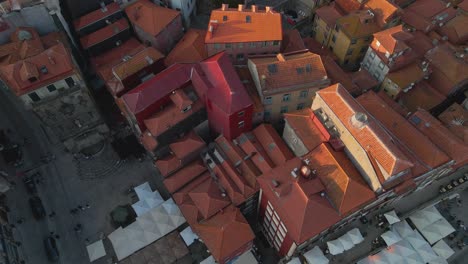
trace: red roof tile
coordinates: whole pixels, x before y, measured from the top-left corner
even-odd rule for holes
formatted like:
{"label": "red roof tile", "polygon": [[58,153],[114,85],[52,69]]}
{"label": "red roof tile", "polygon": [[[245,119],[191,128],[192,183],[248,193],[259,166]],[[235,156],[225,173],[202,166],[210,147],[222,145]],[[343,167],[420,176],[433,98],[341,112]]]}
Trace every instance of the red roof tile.
{"label": "red roof tile", "polygon": [[408,46],[405,42],[413,38],[413,36],[411,33],[404,29],[403,25],[397,25],[397,26],[378,32],[374,34],[374,39],[379,41],[382,46],[391,54],[397,53],[404,50],[408,48]]}
{"label": "red roof tile", "polygon": [[365,126],[360,129],[352,125],[349,120],[357,113],[362,113],[366,114],[367,112],[340,84],[336,84],[317,92],[317,96],[321,97],[323,101],[327,104],[357,141],[379,164],[382,169],[386,171],[387,179],[393,176],[410,169],[413,165],[394,143],[392,138],[378,122],[371,116],[367,116],[367,122]]}
{"label": "red roof tile", "polygon": [[352,163],[343,152],[336,152],[327,143],[322,143],[304,157],[310,160],[310,168],[315,169],[318,176],[325,188],[326,193],[332,202],[335,208],[339,211],[340,215],[346,215],[353,212],[359,207],[375,199],[375,194],[368,186]]}
{"label": "red roof tile", "polygon": [[321,144],[328,141],[328,139],[317,127],[314,123],[312,119],[316,118],[315,115],[310,108],[308,108],[303,110],[295,112],[289,113],[284,113],[284,119],[286,122],[292,129],[296,135],[309,151],[314,149]]}
{"label": "red roof tile", "polygon": [[352,73],[351,76],[352,83],[356,85],[360,89],[361,93],[372,89],[378,86],[379,82],[373,78],[367,70],[363,69],[362,69],[357,72]]}
{"label": "red roof tile", "polygon": [[281,46],[281,51],[282,53],[286,53],[303,50],[306,49],[304,42],[301,36],[299,31],[296,29],[292,29],[294,30],[287,30],[283,32],[283,40]]}
{"label": "red roof tile", "polygon": [[399,12],[399,7],[387,0],[368,0],[365,5],[367,7],[371,9],[375,15],[378,23],[382,27],[392,20],[397,14],[398,10]]}
{"label": "red roof tile", "polygon": [[142,69],[156,62],[164,57],[164,55],[156,49],[152,47],[148,47],[143,50],[133,55],[128,54],[125,60],[114,66],[113,65],[112,71],[115,77],[120,80],[123,80],[132,75],[136,73]]}
{"label": "red roof tile", "polygon": [[169,155],[161,159],[158,159],[155,163],[155,165],[158,169],[163,177],[167,177],[177,170],[182,167],[182,163],[180,159],[179,159],[173,155]]}
{"label": "red roof tile", "polygon": [[288,160],[293,158],[294,156],[293,154],[286,145],[283,140],[278,134],[273,127],[269,124],[262,124],[253,130],[253,134],[254,134],[258,141],[262,146],[276,166],[279,166],[283,164]]}
{"label": "red roof tile", "polygon": [[175,193],[173,193],[173,198],[179,206],[179,208],[184,216],[188,223],[192,225],[196,223],[201,220],[204,220],[199,210],[192,199],[190,198],[189,194],[191,190],[197,186],[210,178],[210,176],[208,172],[203,173],[203,174],[191,181],[182,188]]}
{"label": "red roof tile", "polygon": [[102,42],[116,35],[125,30],[129,29],[129,25],[126,19],[125,18],[121,18],[115,22],[92,33],[80,38],[80,42],[83,48],[83,49],[87,49],[93,47],[93,46]]}
{"label": "red roof tile", "polygon": [[337,0],[333,2],[336,3],[336,8],[344,13],[349,14],[347,13],[361,9],[363,6],[363,2],[365,2],[366,1],[351,0]]}
{"label": "red roof tile", "polygon": [[408,120],[433,142],[453,159],[456,163],[457,167],[465,165],[468,161],[468,144],[466,144],[459,138],[452,134],[449,129],[442,125],[442,123],[434,117],[428,112],[422,109],[417,111],[410,116]]}
{"label": "red roof tile", "polygon": [[219,185],[211,177],[209,178],[192,189],[188,194],[196,206],[199,210],[204,219],[208,219],[214,215],[227,206],[231,204],[229,199],[221,190]]}
{"label": "red roof tile", "polygon": [[461,45],[468,42],[468,30],[466,26],[468,23],[468,13],[464,14],[459,14],[455,17],[446,23],[441,27],[437,27],[437,32],[444,36],[447,36],[451,43],[457,45]]}
{"label": "red roof tile", "polygon": [[182,38],[177,44],[171,51],[168,55],[165,60],[165,65],[169,66],[176,63],[189,63],[200,62],[208,57],[205,47],[204,39],[206,34],[206,30],[193,29],[189,29]]}
{"label": "red roof tile", "polygon": [[445,2],[437,0],[419,0],[414,2],[409,6],[405,8],[402,18],[403,22],[415,28],[415,29],[427,32],[431,30],[435,27],[437,23],[445,23],[456,15],[456,10],[451,7],[447,7]]}
{"label": "red roof tile", "polygon": [[409,123],[406,119],[393,110],[381,99],[373,92],[369,92],[364,94],[357,98],[357,101],[371,114],[384,125],[386,129],[405,145],[422,161],[430,168],[436,168],[448,162],[450,158],[443,152],[430,140]]}
{"label": "red roof tile", "polygon": [[[74,73],[75,68],[68,51],[61,42],[55,46],[43,51],[39,54],[25,59],[9,65],[0,66],[0,74],[2,79],[13,92],[18,96],[26,94],[36,89],[65,78]],[[40,67],[47,67],[47,73],[41,72]],[[34,77],[38,80],[31,82],[26,78]]]}
{"label": "red roof tile", "polygon": [[307,49],[311,52],[319,55],[322,56],[322,59],[323,61],[325,56],[329,56],[333,58],[334,60],[336,57],[336,55],[323,45],[315,40],[316,39],[309,37],[307,37],[303,39],[306,49]]}
{"label": "red roof tile", "polygon": [[[327,72],[326,72],[320,56],[305,50],[285,54],[271,55],[266,56],[264,55],[251,57],[248,64],[252,63],[256,68],[258,76],[254,77],[257,79],[261,79],[265,75],[264,84],[262,86],[263,94],[265,95],[279,92],[284,93],[284,89],[294,87],[299,85],[318,86],[327,85]],[[272,67],[276,67],[273,71]]]}
{"label": "red roof tile", "polygon": [[251,132],[247,132],[240,135],[236,140],[237,143],[244,152],[250,154],[254,154],[250,159],[261,172],[265,173],[271,170],[275,165],[262,146]]}
{"label": "red roof tile", "polygon": [[90,58],[91,64],[97,69],[106,65],[112,65],[112,67],[117,64],[121,62],[126,55],[135,54],[141,50],[145,49],[145,46],[141,44],[138,40],[134,38],[130,38],[130,39],[126,41],[119,46],[112,49],[98,56]]}
{"label": "red roof tile", "polygon": [[163,182],[166,188],[170,193],[174,193],[206,171],[206,168],[201,160],[196,160],[191,163],[185,166],[170,176],[165,178]]}
{"label": "red roof tile", "polygon": [[140,139],[141,142],[144,147],[147,151],[152,152],[157,148],[158,144],[157,140],[153,137],[151,135],[151,133],[150,133],[146,130],[142,135]]}
{"label": "red roof tile", "polygon": [[464,109],[461,105],[454,103],[442,113],[437,117],[441,122],[458,137],[463,140],[467,145],[468,143],[468,111]]}
{"label": "red roof tile", "polygon": [[332,4],[330,5],[322,6],[316,10],[316,14],[320,19],[324,20],[327,25],[331,28],[333,28],[336,23],[337,20],[343,16],[343,14],[335,7],[336,6]]}
{"label": "red roof tile", "polygon": [[[251,10],[238,11],[238,9],[230,8],[224,11],[220,9],[212,10],[210,18],[211,23],[210,24],[213,28],[212,32],[208,31],[205,38],[205,43],[213,43],[252,42],[267,41],[282,40],[282,32],[281,15],[275,11],[265,12],[265,10],[258,10],[255,12],[251,12]],[[250,18],[250,22],[246,22],[248,15]]]}
{"label": "red roof tile", "polygon": [[108,5],[106,5],[106,11],[104,12],[100,9],[95,10],[73,21],[74,26],[76,31],[78,31],[83,28],[96,22],[104,19],[120,11],[120,7],[117,3],[113,2]]}
{"label": "red roof tile", "polygon": [[220,263],[224,263],[225,258],[231,257],[235,254],[240,254],[239,249],[245,247],[252,242],[255,237],[254,233],[238,208],[230,206],[208,220],[191,226],[194,230],[207,246],[214,258]]}
{"label": "red roof tile", "polygon": [[328,56],[324,56],[323,59],[324,66],[327,72],[328,76],[332,81],[333,84],[339,83],[351,94],[355,96],[362,94],[362,92],[361,88],[356,85],[356,84],[352,82],[351,77],[351,75],[343,71],[343,69],[334,61],[332,57]]}
{"label": "red roof tile", "polygon": [[180,159],[184,159],[187,155],[193,154],[195,152],[200,152],[205,146],[206,144],[193,130],[186,135],[179,140],[169,145],[171,151],[176,157]]}
{"label": "red roof tile", "polygon": [[381,99],[395,111],[401,115],[401,116],[406,117],[410,112],[405,106],[398,103],[391,98],[384,90],[380,90],[377,94]]}
{"label": "red roof tile", "polygon": [[[320,195],[325,189],[319,178],[311,179],[306,179],[301,176],[294,178],[291,174],[292,169],[298,168],[303,164],[302,160],[297,157],[286,162],[283,166],[279,166],[258,178],[259,184],[266,198],[273,206],[279,217],[286,227],[289,234],[296,244],[300,244],[318,234],[331,226],[340,220],[340,216],[327,199]],[[276,188],[273,184],[274,180],[279,184]]]}
{"label": "red roof tile", "polygon": [[172,9],[162,7],[155,4],[147,0],[139,0],[134,3],[126,7],[125,11],[128,17],[132,24],[136,25],[140,28],[146,33],[152,36],[156,36],[164,30],[176,17],[180,16],[180,12]]}
{"label": "red roof tile", "polygon": [[423,81],[418,83],[411,89],[407,93],[402,93],[399,100],[409,111],[414,112],[419,109],[429,110],[443,102],[447,98],[427,83],[427,81]]}

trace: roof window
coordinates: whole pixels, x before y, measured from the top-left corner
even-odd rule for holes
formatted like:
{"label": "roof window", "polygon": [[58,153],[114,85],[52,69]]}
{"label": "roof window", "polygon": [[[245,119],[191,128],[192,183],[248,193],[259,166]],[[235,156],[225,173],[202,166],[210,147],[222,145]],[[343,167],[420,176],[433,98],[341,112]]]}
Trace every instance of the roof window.
{"label": "roof window", "polygon": [[310,73],[311,71],[311,64],[307,64],[305,68],[306,70],[306,72]]}
{"label": "roof window", "polygon": [[46,74],[48,73],[48,70],[46,66],[44,65],[40,67],[40,69],[41,73]]}
{"label": "roof window", "polygon": [[246,23],[251,23],[251,17],[252,16],[248,15],[246,17]]}
{"label": "roof window", "polygon": [[296,68],[297,73],[299,74],[303,74],[304,72],[304,68],[300,67],[298,68]]}
{"label": "roof window", "polygon": [[227,21],[228,19],[229,18],[225,15],[224,17],[223,15],[223,21]]}

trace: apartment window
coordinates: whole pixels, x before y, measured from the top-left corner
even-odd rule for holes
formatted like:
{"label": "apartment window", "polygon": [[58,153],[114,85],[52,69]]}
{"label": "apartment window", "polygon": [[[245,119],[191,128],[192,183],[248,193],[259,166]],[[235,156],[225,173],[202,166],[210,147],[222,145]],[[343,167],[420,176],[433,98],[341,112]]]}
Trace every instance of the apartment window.
{"label": "apartment window", "polygon": [[265,47],[269,44],[267,43],[269,42],[265,41],[263,42],[262,43],[262,47]]}
{"label": "apartment window", "polygon": [[242,111],[238,112],[238,117],[243,117],[245,115],[245,111]]}
{"label": "apartment window", "polygon": [[227,16],[223,16],[223,21],[227,21],[228,19],[228,17]]}
{"label": "apartment window", "polygon": [[246,23],[251,23],[251,16],[247,15],[246,18]]}
{"label": "apartment window", "polygon": [[375,53],[371,51],[370,54],[370,58],[373,59],[374,59],[376,54]]}
{"label": "apartment window", "polygon": [[256,47],[256,42],[250,42],[249,45],[251,47]]}
{"label": "apartment window", "polygon": [[379,45],[381,45],[379,41],[376,41],[376,46],[379,47],[381,46]]}
{"label": "apartment window", "polygon": [[33,102],[37,102],[40,101],[40,97],[38,96],[36,92],[33,92],[29,94],[28,95]]}
{"label": "apartment window", "polygon": [[380,69],[383,69],[384,67],[384,63],[381,61],[378,65],[379,70]]}
{"label": "apartment window", "polygon": [[278,46],[279,45],[279,41],[278,40],[274,40],[276,41],[273,41],[273,46]]}
{"label": "apartment window", "polygon": [[365,52],[367,49],[367,47],[362,47],[360,51],[361,54]]}
{"label": "apartment window", "polygon": [[354,50],[355,49],[349,49],[346,54],[347,56],[352,55],[352,54]]}
{"label": "apartment window", "polygon": [[238,43],[238,48],[243,48],[244,44],[242,43]]}
{"label": "apartment window", "polygon": [[277,65],[275,64],[269,64],[267,67],[270,74],[274,74],[277,73]]}
{"label": "apartment window", "polygon": [[306,98],[308,95],[308,91],[306,90],[302,91],[301,90],[299,98]]}
{"label": "apartment window", "polygon": [[306,68],[305,66],[306,72],[310,73],[311,71],[311,64],[306,64]]}
{"label": "apartment window", "polygon": [[300,67],[298,68],[296,68],[297,74],[303,74],[304,72],[304,68]]}
{"label": "apartment window", "polygon": [[367,38],[366,36],[364,40],[366,41],[370,41],[372,38],[372,36],[367,36]]}
{"label": "apartment window", "polygon": [[298,104],[296,109],[299,110],[300,110],[304,109],[304,105],[305,107],[304,103],[300,103]]}
{"label": "apartment window", "polygon": [[290,94],[284,94],[282,98],[283,103],[284,102],[286,102],[290,101]]}
{"label": "apartment window", "polygon": [[266,105],[271,105],[272,103],[272,98],[270,95],[269,97],[265,97],[264,100],[264,102],[262,102]]}
{"label": "apartment window", "polygon": [[74,86],[75,86],[75,80],[74,82],[73,78],[69,77],[65,79],[65,81],[70,88]]}
{"label": "apartment window", "polygon": [[218,43],[215,43],[214,45],[214,49],[220,49],[221,47],[222,46]]}
{"label": "apartment window", "polygon": [[230,43],[226,43],[225,46],[226,49],[230,49],[232,46],[232,44]]}
{"label": "apartment window", "polygon": [[280,112],[281,114],[289,112],[288,111],[288,106],[282,106],[280,110]]}
{"label": "apartment window", "polygon": [[238,122],[238,128],[243,128],[245,125],[245,121],[242,121]]}
{"label": "apartment window", "polygon": [[242,54],[237,54],[237,60],[241,61],[244,60],[244,54],[240,53]]}
{"label": "apartment window", "polygon": [[336,38],[335,34],[332,38],[332,42],[335,43],[336,42]]}
{"label": "apartment window", "polygon": [[357,40],[356,39],[352,39],[351,42],[351,44],[356,44],[357,42]]}
{"label": "apartment window", "polygon": [[52,85],[48,85],[47,88],[49,92],[53,92],[56,91],[56,88],[54,84],[50,84]]}

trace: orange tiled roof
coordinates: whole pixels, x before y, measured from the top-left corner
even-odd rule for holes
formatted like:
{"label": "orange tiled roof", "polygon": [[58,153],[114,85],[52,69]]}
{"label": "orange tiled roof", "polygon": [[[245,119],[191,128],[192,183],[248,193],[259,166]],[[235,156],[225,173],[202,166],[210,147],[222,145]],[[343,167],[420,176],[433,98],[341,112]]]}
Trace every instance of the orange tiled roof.
{"label": "orange tiled roof", "polygon": [[279,166],[283,164],[288,160],[294,157],[293,153],[291,152],[282,139],[270,124],[262,124],[253,130],[253,133],[257,139],[259,143],[260,143],[276,166]]}
{"label": "orange tiled roof", "polygon": [[87,49],[112,37],[129,28],[129,24],[125,18],[122,18],[111,24],[92,33],[80,38],[80,42],[83,48]]}
{"label": "orange tiled roof", "polygon": [[427,32],[431,30],[439,23],[444,23],[454,17],[457,13],[455,9],[451,7],[447,7],[445,2],[438,0],[419,0],[414,2],[409,6],[405,8],[402,18],[403,22],[418,30]]}
{"label": "orange tiled roof", "polygon": [[409,123],[406,119],[394,111],[381,99],[377,96],[374,92],[370,91],[357,98],[357,101],[371,114],[384,125],[387,130],[392,134],[414,153],[428,168],[436,168],[446,163],[451,159],[430,140]]}
{"label": "orange tiled roof", "polygon": [[236,140],[237,143],[244,152],[249,154],[256,153],[250,160],[254,163],[257,168],[263,173],[270,171],[275,165],[268,154],[267,154],[265,150],[255,137],[252,132],[248,132],[240,135]]}
{"label": "orange tiled roof", "polygon": [[152,152],[157,148],[158,144],[157,140],[153,137],[151,135],[148,130],[145,130],[140,139],[141,142],[143,146],[147,151]]}
{"label": "orange tiled roof", "polygon": [[222,192],[219,185],[211,177],[209,178],[192,189],[188,194],[200,212],[204,219],[208,219],[214,215],[227,206],[231,204],[229,198],[224,194]]}
{"label": "orange tiled roof", "polygon": [[152,47],[148,47],[143,50],[139,52],[132,56],[129,55],[130,58],[123,61],[117,65],[113,66],[112,70],[115,77],[120,80],[123,80],[129,76],[154,63],[163,58],[164,58],[164,55],[156,49]]}
{"label": "orange tiled roof", "polygon": [[187,222],[193,226],[196,223],[201,220],[205,220],[201,214],[199,209],[197,207],[194,202],[189,195],[190,191],[197,186],[210,178],[209,172],[205,172],[200,175],[180,189],[175,193],[173,193],[173,198],[178,205]]}
{"label": "orange tiled roof", "polygon": [[67,37],[64,33],[60,32],[52,32],[48,34],[40,37],[42,44],[43,45],[45,49],[47,49],[58,44],[59,43],[63,43],[68,49],[68,42]]}
{"label": "orange tiled roof", "polygon": [[169,145],[171,151],[176,157],[180,159],[184,159],[187,155],[193,154],[194,152],[198,152],[205,147],[205,143],[194,131],[190,131],[190,132],[179,140]]}
{"label": "orange tiled roof", "polygon": [[434,117],[428,112],[423,109],[418,110],[407,119],[433,142],[446,153],[454,160],[457,167],[465,165],[468,161],[468,144],[466,144],[459,138],[452,134],[449,129],[442,125],[442,123]]}
{"label": "orange tiled roof", "polygon": [[366,10],[362,10],[358,11],[355,11],[349,14],[338,19],[336,23],[340,28],[348,37],[353,38],[357,38],[362,37],[369,36],[379,31],[380,27],[377,22],[375,16]]}
{"label": "orange tiled roof", "polygon": [[459,45],[463,44],[468,42],[468,27],[465,25],[468,25],[468,13],[461,13],[456,15],[457,16],[450,20],[441,27],[437,27],[436,30],[438,33],[444,36],[447,36],[449,40],[452,44]]}
{"label": "orange tiled roof", "polygon": [[[70,55],[63,44],[61,43],[44,51],[39,54],[25,59],[9,65],[0,66],[0,73],[2,79],[13,92],[18,96],[26,94],[36,89],[65,78],[72,74],[75,69],[72,61]],[[37,80],[31,83],[26,77],[36,77]],[[47,67],[47,72],[42,72],[41,67]]]}
{"label": "orange tiled roof", "polygon": [[162,7],[155,4],[147,0],[139,0],[125,8],[125,11],[128,17],[132,24],[136,25],[149,35],[156,36],[161,32],[175,19],[180,16],[180,12],[172,9]]}
{"label": "orange tiled roof", "polygon": [[[124,56],[128,55],[132,55],[137,53],[146,47],[140,43],[136,38],[131,38],[126,41],[119,46],[112,49],[98,56],[90,58],[91,64],[97,69],[106,65],[111,68],[121,62]],[[112,64],[112,67],[108,66]]]}
{"label": "orange tiled roof", "polygon": [[415,62],[395,71],[388,73],[385,78],[390,80],[403,90],[412,84],[418,83],[419,81],[423,80],[424,77],[429,75],[429,70],[424,71],[421,67],[420,62]]}
{"label": "orange tiled roof", "polygon": [[334,27],[338,19],[342,17],[343,15],[336,7],[333,3],[330,5],[326,5],[321,7],[316,10],[316,15],[326,23],[330,28]]}
{"label": "orange tiled roof", "polygon": [[196,160],[185,166],[170,176],[165,178],[163,182],[166,188],[170,193],[174,193],[206,171],[206,168],[201,160]]}
{"label": "orange tiled roof", "polygon": [[352,73],[351,75],[351,79],[352,83],[359,87],[360,93],[370,90],[378,86],[379,82],[373,78],[367,70],[363,69],[362,69],[357,72]]}
{"label": "orange tiled roof", "polygon": [[256,67],[258,75],[257,78],[260,79],[265,76],[265,82],[262,88],[265,94],[275,93],[277,89],[281,89],[282,93],[284,88],[288,88],[298,85],[305,85],[312,86],[323,85],[323,82],[327,80],[327,72],[326,72],[320,56],[305,50],[290,53],[274,55],[253,57],[249,59]]}
{"label": "orange tiled roof", "polygon": [[281,51],[282,53],[286,53],[303,50],[306,49],[305,45],[300,33],[297,29],[292,29],[294,30],[285,30],[283,33],[283,40],[281,46]]}
{"label": "orange tiled roof", "polygon": [[392,98],[383,90],[380,90],[377,94],[381,99],[395,111],[401,115],[401,116],[406,117],[410,112],[405,106],[398,103]]}
{"label": "orange tiled roof", "polygon": [[333,58],[329,56],[324,56],[323,59],[324,66],[328,74],[328,76],[332,81],[333,84],[339,83],[350,93],[354,96],[360,95],[362,92],[361,88],[354,83],[352,82],[351,75],[347,73],[335,62]]}
{"label": "orange tiled roof", "polygon": [[116,13],[120,11],[120,7],[118,3],[113,2],[108,5],[106,5],[106,11],[104,12],[100,9],[95,10],[73,21],[74,26],[77,31],[100,20],[102,20],[109,16]]}
{"label": "orange tiled roof", "polygon": [[24,27],[18,27],[10,36],[12,42],[0,46],[0,64],[5,65],[16,63],[16,62],[39,54],[44,51],[44,46],[41,39],[38,34],[34,28]]}
{"label": "orange tiled roof", "polygon": [[382,27],[392,19],[396,15],[399,10],[399,7],[387,0],[368,0],[365,5],[365,6],[369,8],[373,11],[376,16],[377,21],[381,27]]}
{"label": "orange tiled roof", "polygon": [[314,149],[322,143],[328,141],[328,140],[313,122],[313,119],[316,118],[313,111],[309,108],[298,111],[284,114],[284,119],[288,125],[292,128],[297,136],[300,140],[306,147],[310,151]]}
{"label": "orange tiled roof", "polygon": [[339,211],[340,215],[345,215],[353,212],[359,207],[375,199],[375,194],[368,186],[352,163],[343,152],[336,152],[327,143],[322,143],[304,157],[310,160],[309,166],[316,170],[317,176],[321,181],[329,198],[333,203],[335,208]]}
{"label": "orange tiled roof", "polygon": [[341,84],[336,84],[317,92],[317,96],[321,97],[323,101],[327,104],[362,147],[377,161],[388,176],[382,182],[392,176],[410,169],[413,165],[405,155],[401,151],[394,142],[392,138],[378,122],[371,116],[367,116],[367,124],[361,129],[354,126],[348,121],[357,113],[362,113],[366,114],[367,112],[346,90]]}
{"label": "orange tiled roof", "polygon": [[468,111],[464,109],[460,104],[454,103],[442,113],[437,117],[441,122],[458,137],[463,140],[468,145]]}
{"label": "orange tiled roof", "polygon": [[238,208],[231,205],[222,211],[206,221],[192,225],[192,227],[195,232],[203,241],[207,246],[213,256],[219,263],[223,263],[224,259],[238,253],[239,249],[243,248],[251,244],[255,236],[248,223]]}
{"label": "orange tiled roof", "polygon": [[[238,9],[230,8],[224,11],[220,9],[214,10],[211,13],[210,20],[214,30],[211,32],[207,32],[205,39],[205,43],[213,43],[250,42],[267,41],[282,40],[282,32],[281,15],[274,11],[267,12],[264,10],[258,10],[255,12],[251,12],[250,10],[238,11]],[[246,16],[250,16],[251,22],[247,24],[246,20]],[[224,17],[226,17],[226,21],[224,21]]]}
{"label": "orange tiled roof", "polygon": [[324,61],[324,57],[329,56],[333,58],[334,60],[336,57],[336,55],[323,45],[322,44],[317,42],[314,38],[310,37],[302,38],[306,48],[307,49],[311,52],[319,55],[323,57],[322,58]]}
{"label": "orange tiled roof", "polygon": [[161,159],[158,159],[155,163],[155,165],[158,169],[163,177],[167,177],[182,167],[182,163],[180,159],[173,155],[169,155]]}
{"label": "orange tiled roof", "polygon": [[402,24],[379,32],[374,34],[374,39],[380,42],[381,45],[391,54],[397,53],[408,48],[408,46],[405,42],[413,38],[412,34],[404,29]]}
{"label": "orange tiled roof", "polygon": [[427,81],[423,81],[418,83],[411,89],[407,93],[402,93],[399,100],[409,111],[414,112],[419,109],[429,110],[443,102],[447,98],[427,83]]}
{"label": "orange tiled roof", "polygon": [[205,46],[204,39],[206,34],[206,30],[193,29],[189,29],[182,38],[177,44],[171,51],[168,55],[165,60],[165,64],[167,67],[173,64],[178,63],[190,63],[199,62],[207,58],[208,56]]}

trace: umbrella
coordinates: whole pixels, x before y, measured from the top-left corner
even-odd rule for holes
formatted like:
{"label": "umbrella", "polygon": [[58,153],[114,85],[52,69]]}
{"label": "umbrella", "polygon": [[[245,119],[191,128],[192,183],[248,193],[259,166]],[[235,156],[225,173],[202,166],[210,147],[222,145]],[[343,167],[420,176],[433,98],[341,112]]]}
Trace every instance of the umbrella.
{"label": "umbrella", "polygon": [[385,256],[386,262],[388,262],[394,264],[400,264],[405,261],[404,260],[403,257],[397,254],[388,251],[388,250],[384,250],[379,253],[384,256]]}
{"label": "umbrella", "polygon": [[336,240],[332,240],[327,242],[328,249],[331,255],[336,255],[340,254],[344,252],[344,250],[343,246],[340,241]]}
{"label": "umbrella", "polygon": [[408,236],[413,234],[415,232],[409,225],[406,221],[401,221],[396,223],[391,226],[391,230],[398,233],[402,238],[404,238]]}
{"label": "umbrella", "polygon": [[384,214],[384,215],[387,220],[389,224],[393,224],[399,222],[400,222],[400,220],[395,211],[393,210],[391,211]]}
{"label": "umbrella", "polygon": [[90,261],[91,262],[105,256],[106,254],[102,239],[97,241],[87,246],[87,250]]}
{"label": "umbrella", "polygon": [[347,233],[350,237],[353,243],[354,244],[356,245],[364,241],[364,239],[359,229],[358,228],[354,228],[350,230]]}
{"label": "umbrella", "polygon": [[307,263],[314,264],[328,264],[329,262],[328,258],[325,257],[321,249],[317,246],[316,246],[304,254],[303,255],[304,257],[307,261]]}
{"label": "umbrella", "polygon": [[338,239],[343,246],[344,250],[348,250],[355,246],[354,245],[354,244],[351,237],[348,233],[345,233],[345,234],[338,238]]}
{"label": "umbrella", "polygon": [[453,249],[449,246],[448,246],[444,240],[441,240],[435,244],[432,248],[436,254],[445,259],[447,259],[455,253]]}
{"label": "umbrella", "polygon": [[434,206],[430,206],[430,207],[425,208],[422,212],[425,217],[432,223],[444,217],[440,214],[440,213]]}
{"label": "umbrella", "polygon": [[388,247],[402,240],[402,238],[396,233],[391,231],[387,231],[381,235],[382,239],[384,240]]}

